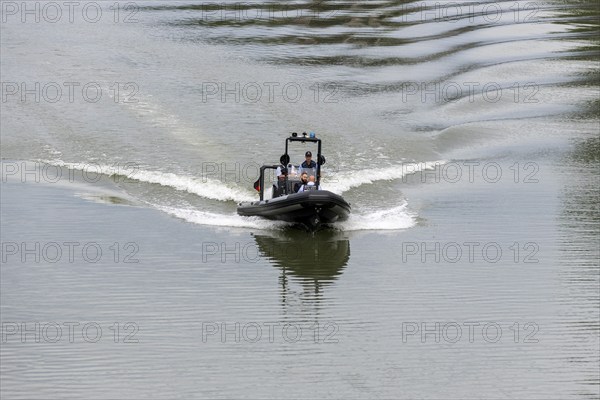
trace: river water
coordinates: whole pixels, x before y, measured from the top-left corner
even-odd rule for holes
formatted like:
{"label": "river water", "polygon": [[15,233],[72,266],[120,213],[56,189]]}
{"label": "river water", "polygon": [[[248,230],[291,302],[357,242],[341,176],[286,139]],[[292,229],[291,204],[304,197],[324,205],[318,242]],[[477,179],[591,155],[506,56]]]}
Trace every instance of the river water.
{"label": "river water", "polygon": [[[0,306],[2,327],[0,392],[3,398],[325,398],[540,399],[599,398],[599,229],[598,4],[592,1],[421,2],[381,1],[113,2],[2,2],[1,41],[2,254]],[[285,224],[236,216],[236,203],[258,198],[252,187],[259,165],[277,163],[290,132],[314,131],[324,144],[323,188],[343,195],[352,205],[351,219],[313,235]],[[299,145],[290,155],[298,163],[309,146]]]}

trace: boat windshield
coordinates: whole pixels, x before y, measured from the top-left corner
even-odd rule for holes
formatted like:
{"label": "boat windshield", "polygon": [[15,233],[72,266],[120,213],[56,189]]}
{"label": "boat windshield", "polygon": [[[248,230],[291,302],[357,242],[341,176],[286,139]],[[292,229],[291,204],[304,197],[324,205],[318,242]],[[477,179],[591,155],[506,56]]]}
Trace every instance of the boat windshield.
{"label": "boat windshield", "polygon": [[309,178],[311,177],[309,176],[314,176],[316,179],[317,173],[317,169],[315,168],[302,168],[300,165],[299,170],[299,177],[302,173],[306,172]]}
{"label": "boat windshield", "polygon": [[[295,166],[291,164],[287,166],[288,174],[288,180],[295,180],[299,181],[301,177],[302,173],[306,172],[309,178],[314,175],[316,179],[317,172],[317,168],[303,168],[300,166]],[[275,173],[273,178],[274,182],[276,182],[280,171],[279,168]]]}
{"label": "boat windshield", "polygon": [[301,178],[302,173],[306,172],[308,176],[308,181],[312,175],[316,178],[317,170],[316,168],[302,168],[301,166],[287,165],[288,173],[287,180],[282,180],[278,179],[277,174],[279,170],[276,172],[273,182],[273,188],[271,198],[279,197],[288,194],[296,193],[301,186],[302,185]]}

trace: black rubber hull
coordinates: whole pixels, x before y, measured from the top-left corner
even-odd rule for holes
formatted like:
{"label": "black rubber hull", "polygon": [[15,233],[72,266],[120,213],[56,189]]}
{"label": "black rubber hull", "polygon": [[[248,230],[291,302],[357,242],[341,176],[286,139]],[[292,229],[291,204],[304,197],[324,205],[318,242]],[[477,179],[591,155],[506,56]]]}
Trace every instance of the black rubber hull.
{"label": "black rubber hull", "polygon": [[323,224],[329,224],[347,219],[350,212],[350,206],[341,196],[327,191],[321,190],[317,191],[303,192],[280,197],[274,199],[240,204],[237,210],[239,215],[244,216],[257,216],[273,220],[277,220],[295,223],[302,224],[311,229],[317,229]]}

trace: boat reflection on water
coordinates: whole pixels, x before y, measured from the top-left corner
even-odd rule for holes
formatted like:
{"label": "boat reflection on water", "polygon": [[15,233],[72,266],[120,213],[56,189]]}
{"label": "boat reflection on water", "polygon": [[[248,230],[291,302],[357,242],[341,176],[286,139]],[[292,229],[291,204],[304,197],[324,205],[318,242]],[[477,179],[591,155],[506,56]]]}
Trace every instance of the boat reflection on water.
{"label": "boat reflection on water", "polygon": [[323,287],[333,283],[342,273],[350,258],[350,246],[348,237],[342,232],[331,230],[322,230],[310,235],[305,230],[289,229],[283,231],[275,232],[265,235],[254,235],[255,240],[262,257],[268,259],[282,271],[280,281],[285,302],[286,296],[290,294],[290,280],[300,283],[304,289],[304,295],[312,298],[320,296]]}

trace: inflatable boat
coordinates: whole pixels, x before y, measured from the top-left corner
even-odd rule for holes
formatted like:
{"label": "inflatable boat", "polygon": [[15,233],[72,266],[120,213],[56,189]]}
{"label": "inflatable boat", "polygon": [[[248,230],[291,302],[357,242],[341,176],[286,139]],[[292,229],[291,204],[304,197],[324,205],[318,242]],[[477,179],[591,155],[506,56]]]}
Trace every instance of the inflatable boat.
{"label": "inflatable boat", "polygon": [[[285,141],[285,153],[281,156],[279,165],[263,165],[260,169],[260,176],[253,186],[259,193],[259,200],[255,202],[239,203],[237,211],[240,216],[256,216],[272,220],[279,220],[303,225],[310,230],[315,231],[323,226],[347,219],[351,209],[350,205],[341,196],[326,190],[322,190],[320,185],[321,177],[321,167],[325,162],[325,158],[321,153],[321,141],[311,132],[309,137],[305,132],[300,137],[295,133]],[[299,143],[317,145],[317,161],[306,164],[312,155],[311,151],[306,152],[307,161],[299,165],[290,164],[289,145]],[[271,199],[265,199],[265,171],[276,171],[273,181]]]}

